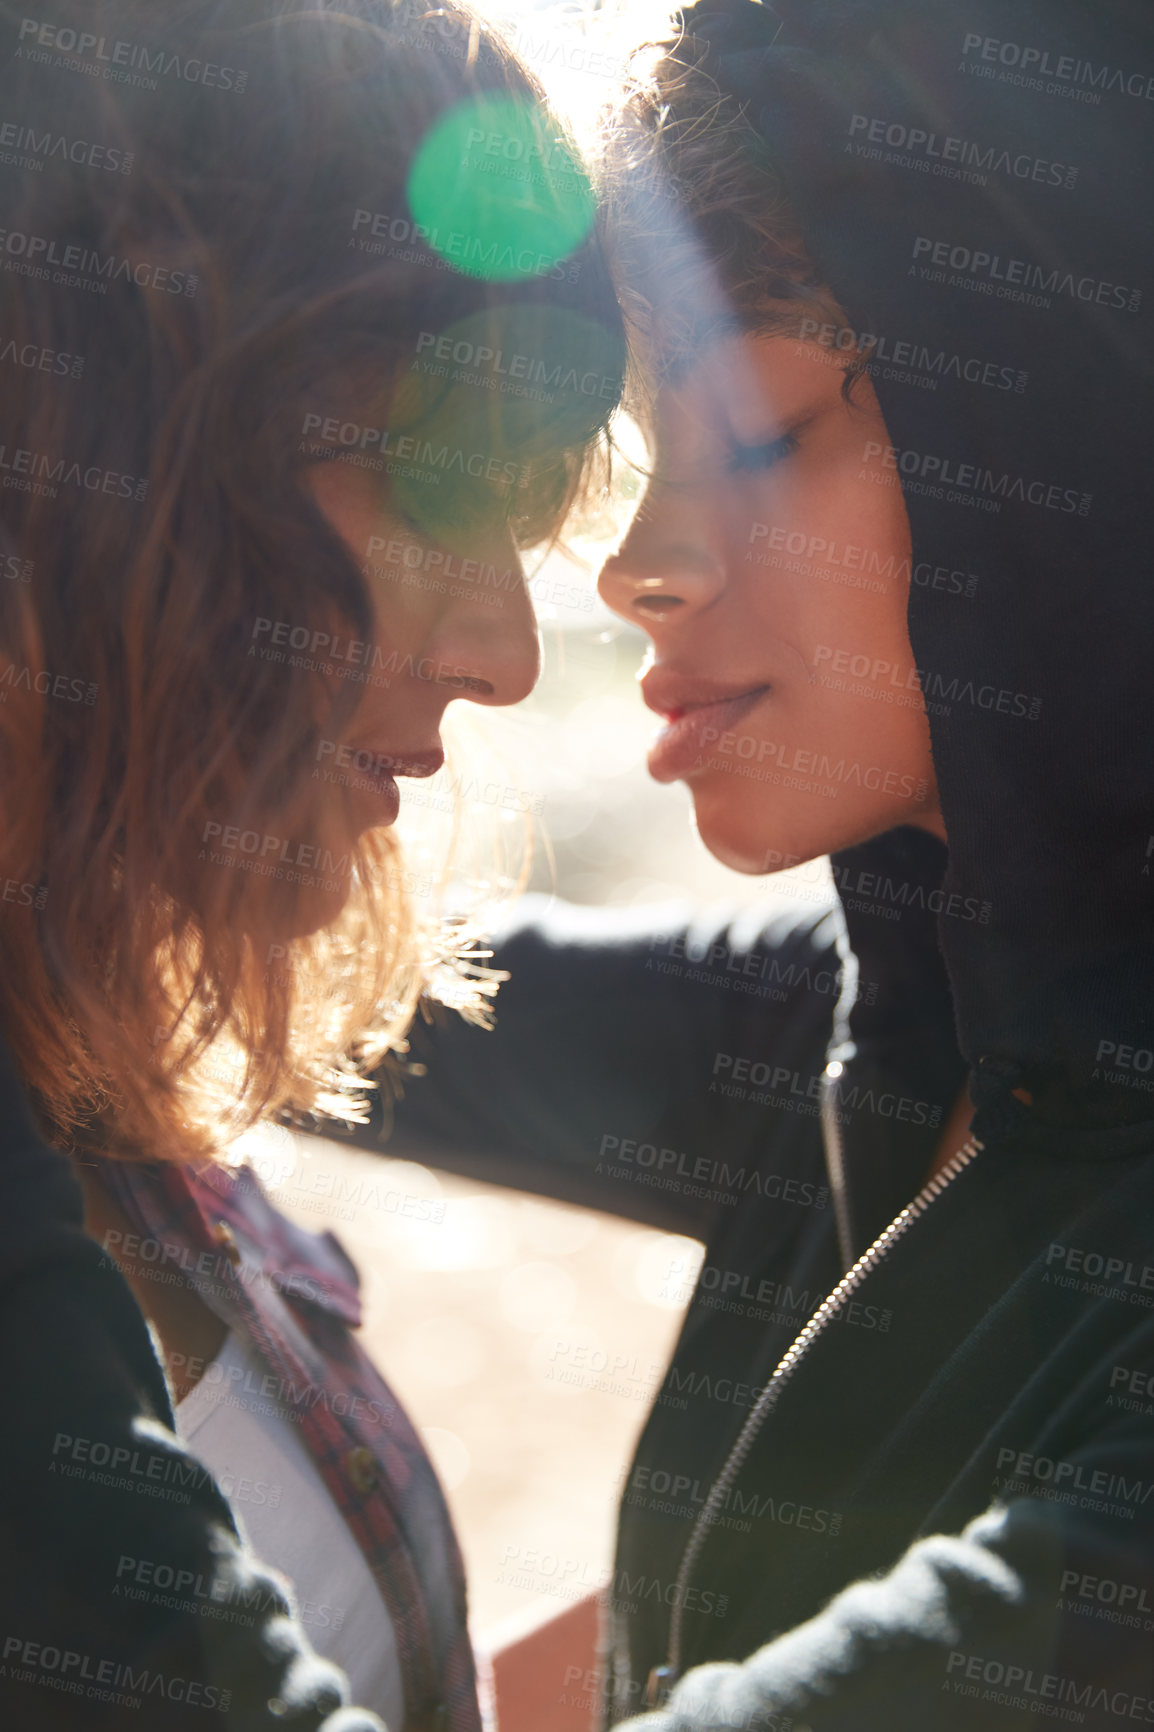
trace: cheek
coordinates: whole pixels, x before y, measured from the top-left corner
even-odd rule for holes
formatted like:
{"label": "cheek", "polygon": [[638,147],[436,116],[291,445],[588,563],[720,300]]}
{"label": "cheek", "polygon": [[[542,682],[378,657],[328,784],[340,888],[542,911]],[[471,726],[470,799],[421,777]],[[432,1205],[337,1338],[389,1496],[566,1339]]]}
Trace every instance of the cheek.
{"label": "cheek", "polygon": [[[383,479],[375,474],[336,460],[307,469],[301,482],[358,567],[370,577],[384,573],[396,581],[402,573],[392,567],[406,561],[408,548],[416,544],[413,533],[398,515],[385,507]],[[395,582],[369,584],[371,600],[378,625],[386,613],[395,611]]]}
{"label": "cheek", "polygon": [[796,487],[759,521],[752,519],[758,538],[749,543],[748,509],[737,518],[742,527],[729,548],[730,570],[741,572],[750,616],[773,638],[789,646],[810,673],[835,657],[866,657],[906,668],[912,666],[907,620],[911,554],[908,525],[901,499],[893,500],[887,488],[874,492],[855,476],[841,485]]}

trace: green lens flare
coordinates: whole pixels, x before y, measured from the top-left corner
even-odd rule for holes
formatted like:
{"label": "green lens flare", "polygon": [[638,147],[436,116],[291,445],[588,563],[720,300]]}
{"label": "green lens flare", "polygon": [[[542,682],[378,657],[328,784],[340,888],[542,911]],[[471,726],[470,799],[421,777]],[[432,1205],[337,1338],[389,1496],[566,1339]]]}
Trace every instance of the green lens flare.
{"label": "green lens flare", "polygon": [[395,467],[389,484],[392,503],[422,533],[453,548],[501,525],[543,521],[555,529],[557,506],[569,472],[568,455],[579,453],[606,422],[619,394],[624,357],[620,336],[586,317],[544,303],[508,303],[487,308],[422,338],[409,370],[398,381],[389,412],[390,431],[407,436],[405,464]]}
{"label": "green lens flare", "polygon": [[504,283],[559,274],[563,262],[587,237],[595,216],[595,196],[581,164],[548,115],[533,101],[484,95],[458,105],[432,127],[417,150],[409,176],[408,196],[411,213],[427,244],[453,268],[466,275]]}

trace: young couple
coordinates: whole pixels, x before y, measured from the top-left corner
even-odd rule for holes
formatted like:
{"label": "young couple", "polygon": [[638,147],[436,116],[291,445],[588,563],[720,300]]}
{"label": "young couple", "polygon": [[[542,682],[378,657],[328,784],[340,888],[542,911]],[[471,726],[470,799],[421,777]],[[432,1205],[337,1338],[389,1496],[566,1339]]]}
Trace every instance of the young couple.
{"label": "young couple", "polygon": [[[84,358],[80,379],[14,365],[3,412],[13,469],[4,524],[14,579],[5,598],[4,878],[36,890],[5,922],[2,1026],[53,1157],[16,1116],[3,1242],[6,1354],[23,1378],[4,1517],[29,1565],[9,1693],[34,1724],[120,1724],[119,1710],[54,1689],[45,1649],[180,1664],[230,1697],[235,1724],[320,1723],[340,1689],[307,1642],[351,1672],[353,1695],[395,1726],[477,1724],[459,1561],[435,1478],[398,1404],[355,1343],[356,1277],[337,1245],[295,1231],[221,1154],[238,1128],[285,1106],[331,1114],[402,1034],[439,956],[399,894],[395,777],[433,772],[448,702],[515,703],[536,677],[536,634],[523,588],[484,608],[466,587],[408,581],[444,553],[508,568],[559,524],[617,396],[625,338],[652,471],[641,507],[599,580],[606,602],[654,640],[642,694],[662,720],[652,773],[688,783],[705,844],[750,874],[831,854],[841,907],[812,919],[713,931],[527,910],[499,933],[496,1027],[446,1017],[417,1030],[397,1141],[434,1161],[661,1224],[704,1241],[706,1264],[626,1485],[607,1650],[607,1713],[669,1726],[1013,1727],[1045,1715],[1154,1723],[1154,1388],[1151,986],[1149,586],[1143,581],[1143,457],[1151,442],[1147,124],[1139,73],[1154,64],[1154,29],[1131,0],[1025,6],[1010,31],[990,0],[959,18],[945,2],[691,6],[606,129],[602,211],[529,78],[478,23],[360,1],[338,13],[248,0],[165,19],[165,48],[185,61],[170,90],[85,78],[68,28],[13,25],[12,113],[132,154],[129,174],[63,162],[6,170],[7,230],[57,242],[54,276],[8,275],[9,331],[45,355]],[[201,1616],[138,1582],[192,1557],[225,1612],[255,1565],[207,1473],[181,1512],[95,1479],[120,1437],[187,1471],[175,1429],[224,1486],[257,1555],[290,1577],[305,1633],[261,1572],[265,1626]],[[421,368],[430,334],[477,353],[512,348],[608,388],[513,398]],[[156,18],[124,3],[74,25],[105,41],[154,43]],[[478,168],[478,134],[536,147],[532,183]],[[722,978],[768,983],[758,995],[655,968],[675,951],[724,955]],[[217,1401],[207,1363],[267,1376],[262,1410]],[[229,96],[187,76],[188,61],[252,72]],[[284,659],[250,655],[257,621],[288,622]],[[341,784],[311,772],[342,749],[376,767]],[[720,1088],[740,1064],[766,1066],[769,1089]],[[168,1364],[165,1388],[114,1260]],[[62,672],[96,687],[83,707],[57,696]],[[112,253],[132,276],[83,288]],[[307,1383],[364,1399],[299,1404]],[[369,541],[421,554],[374,566]],[[446,18],[466,34],[468,55],[444,53]]]}

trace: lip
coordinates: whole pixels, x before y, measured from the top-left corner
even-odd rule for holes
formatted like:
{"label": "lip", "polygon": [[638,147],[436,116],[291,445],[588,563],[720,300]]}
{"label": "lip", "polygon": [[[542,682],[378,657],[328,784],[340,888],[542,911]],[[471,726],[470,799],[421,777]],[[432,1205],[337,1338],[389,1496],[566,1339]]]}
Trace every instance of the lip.
{"label": "lip", "polygon": [[350,746],[351,773],[358,791],[381,803],[383,810],[375,821],[384,827],[395,822],[400,810],[400,792],[396,782],[398,777],[426,779],[437,773],[444,764],[444,750],[440,744],[431,748],[401,750],[365,743]]}
{"label": "lip", "polygon": [[688,778],[694,770],[711,767],[700,762],[712,743],[731,731],[773,692],[769,682],[734,684],[680,676],[664,670],[652,670],[641,683],[644,702],[664,718],[665,724],[652,740],[648,760],[649,772],[659,783]]}
{"label": "lip", "polygon": [[393,749],[371,746],[360,749],[372,752],[379,763],[392,778],[397,776],[416,779],[423,779],[433,776],[443,767],[445,756],[443,747],[439,743],[434,747],[411,750]]}
{"label": "lip", "polygon": [[640,687],[645,705],[670,721],[678,721],[684,712],[739,700],[755,691],[763,692],[769,689],[770,681],[754,678],[739,682],[726,682],[680,673],[671,668],[652,666],[640,681]]}

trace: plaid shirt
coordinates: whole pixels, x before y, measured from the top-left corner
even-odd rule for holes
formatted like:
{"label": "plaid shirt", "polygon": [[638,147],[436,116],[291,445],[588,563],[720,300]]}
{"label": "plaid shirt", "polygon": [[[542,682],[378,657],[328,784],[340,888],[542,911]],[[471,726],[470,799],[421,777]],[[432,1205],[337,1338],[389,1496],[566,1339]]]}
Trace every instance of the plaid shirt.
{"label": "plaid shirt", "polygon": [[[292,1419],[373,1574],[392,1620],[402,1674],[406,1732],[481,1732],[474,1659],[467,1631],[464,1571],[448,1511],[431,1463],[402,1407],[351,1333],[362,1322],[357,1272],[333,1233],[314,1234],[294,1225],[275,1209],[251,1168],[194,1170],[174,1163],[142,1164],[101,1161],[101,1178],[141,1235],[141,1258],[166,1282],[179,1270],[215,1314],[253,1347],[269,1372],[249,1394],[276,1402]],[[426,1567],[433,1556],[448,1561],[448,1569]]]}

